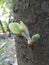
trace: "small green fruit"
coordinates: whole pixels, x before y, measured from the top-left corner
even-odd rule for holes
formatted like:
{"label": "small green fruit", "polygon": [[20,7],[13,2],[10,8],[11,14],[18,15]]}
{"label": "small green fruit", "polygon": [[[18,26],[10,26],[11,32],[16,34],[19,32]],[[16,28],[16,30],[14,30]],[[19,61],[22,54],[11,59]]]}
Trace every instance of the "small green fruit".
{"label": "small green fruit", "polygon": [[19,27],[21,25],[18,23],[10,23],[9,26],[10,31],[15,34],[21,34],[22,32]]}
{"label": "small green fruit", "polygon": [[40,39],[40,35],[38,34],[36,34],[32,36],[32,40],[36,41]]}

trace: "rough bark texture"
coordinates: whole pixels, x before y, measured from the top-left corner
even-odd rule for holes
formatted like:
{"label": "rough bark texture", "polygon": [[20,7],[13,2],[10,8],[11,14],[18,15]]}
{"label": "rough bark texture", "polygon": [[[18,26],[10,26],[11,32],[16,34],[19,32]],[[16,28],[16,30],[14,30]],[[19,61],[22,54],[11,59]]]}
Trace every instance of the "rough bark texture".
{"label": "rough bark texture", "polygon": [[28,27],[30,32],[30,36],[32,36],[34,34],[39,33],[41,35],[41,39],[37,42],[35,47],[33,49],[32,45],[31,47],[28,47],[26,39],[20,35],[16,35],[15,38],[16,45],[15,43],[17,56],[18,65],[49,65],[49,1],[47,0],[13,0],[14,5],[13,5],[14,19],[15,23],[17,20],[19,22],[21,19]]}

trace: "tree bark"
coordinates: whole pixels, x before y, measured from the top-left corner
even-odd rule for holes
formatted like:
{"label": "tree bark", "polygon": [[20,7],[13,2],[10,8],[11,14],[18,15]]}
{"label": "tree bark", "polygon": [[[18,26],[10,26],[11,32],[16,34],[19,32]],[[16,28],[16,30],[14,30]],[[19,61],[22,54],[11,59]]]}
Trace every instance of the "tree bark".
{"label": "tree bark", "polygon": [[39,33],[41,36],[40,40],[34,45],[37,45],[33,48],[31,45],[30,48],[27,44],[27,40],[23,37],[20,35],[16,35],[15,37],[15,41],[16,51],[17,57],[18,65],[49,65],[49,5],[47,4],[49,4],[48,0],[43,0],[45,1],[41,0],[13,0],[13,6],[14,18],[14,22],[18,22],[17,21],[19,22],[21,20],[26,24],[30,32],[30,36],[32,36],[34,34]]}

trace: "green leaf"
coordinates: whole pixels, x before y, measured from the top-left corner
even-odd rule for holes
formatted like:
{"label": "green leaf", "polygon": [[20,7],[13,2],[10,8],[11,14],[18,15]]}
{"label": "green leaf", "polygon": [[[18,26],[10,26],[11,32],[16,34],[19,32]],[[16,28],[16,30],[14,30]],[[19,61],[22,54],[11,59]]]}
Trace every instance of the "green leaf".
{"label": "green leaf", "polygon": [[18,23],[10,23],[9,26],[10,31],[15,34],[21,34],[22,32],[19,27],[21,25]]}
{"label": "green leaf", "polygon": [[6,21],[3,21],[2,23],[5,33],[8,29],[8,25]]}
{"label": "green leaf", "polygon": [[3,48],[0,49],[0,54],[4,53],[3,52]]}
{"label": "green leaf", "polygon": [[20,26],[22,26],[22,27],[25,31],[29,32],[29,31],[26,25],[21,21],[20,22]]}
{"label": "green leaf", "polygon": [[32,40],[36,41],[40,39],[40,35],[38,34],[36,34],[32,36]]}
{"label": "green leaf", "polygon": [[0,5],[4,4],[3,3],[3,0],[0,0]]}

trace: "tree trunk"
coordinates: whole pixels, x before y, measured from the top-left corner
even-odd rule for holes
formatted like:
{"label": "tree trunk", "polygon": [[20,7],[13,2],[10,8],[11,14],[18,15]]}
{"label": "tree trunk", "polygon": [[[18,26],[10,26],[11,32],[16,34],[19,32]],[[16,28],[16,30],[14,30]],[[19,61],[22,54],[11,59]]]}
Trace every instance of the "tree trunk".
{"label": "tree trunk", "polygon": [[31,45],[30,48],[27,44],[27,40],[23,37],[20,35],[16,35],[15,37],[15,41],[16,51],[17,57],[18,65],[49,65],[49,5],[47,4],[49,4],[48,0],[13,0],[13,6],[14,18],[14,22],[18,22],[17,21],[19,22],[21,20],[26,24],[30,32],[30,36],[32,36],[34,34],[39,33],[41,36],[40,40],[37,42],[35,47],[33,48]]}

